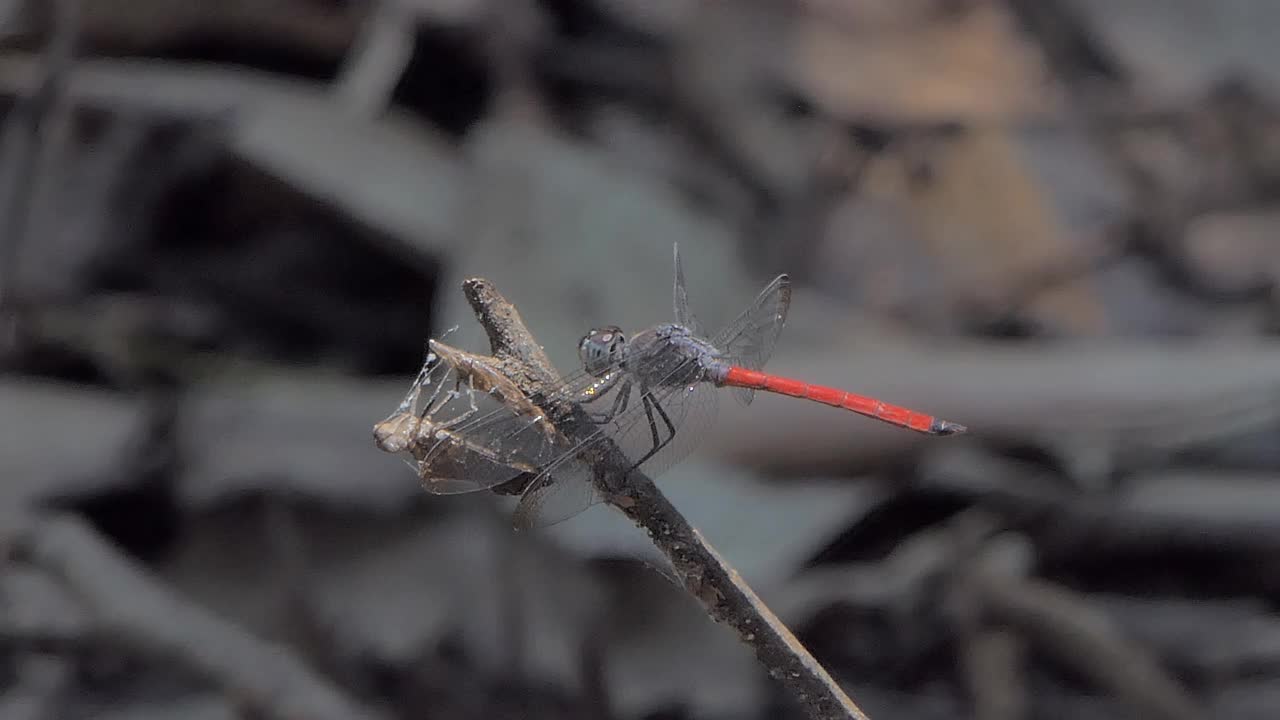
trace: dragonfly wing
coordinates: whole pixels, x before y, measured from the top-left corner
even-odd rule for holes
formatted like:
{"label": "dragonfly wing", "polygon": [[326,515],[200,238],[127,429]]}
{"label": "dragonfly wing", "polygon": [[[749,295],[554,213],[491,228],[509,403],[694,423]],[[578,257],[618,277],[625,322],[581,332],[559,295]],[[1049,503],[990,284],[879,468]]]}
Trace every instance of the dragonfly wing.
{"label": "dragonfly wing", "polygon": [[460,440],[435,440],[428,455],[415,464],[424,489],[433,494],[445,495],[470,493],[492,488],[512,480],[526,472],[538,472],[537,466],[524,465],[518,460],[505,461],[473,447]]}
{"label": "dragonfly wing", "polygon": [[[718,393],[710,382],[701,381],[678,385],[661,384],[642,390],[640,382],[634,381],[620,384],[615,400],[618,411],[608,418],[598,421],[594,432],[574,449],[575,457],[605,449],[603,444],[607,439],[621,455],[613,458],[601,455],[589,458],[589,463],[620,462],[627,464],[627,469],[638,467],[651,476],[656,477],[687,456],[704,436],[716,417]],[[670,372],[672,377],[687,377],[691,375],[689,365],[697,361],[689,359]]]}
{"label": "dragonfly wing", "polygon": [[715,419],[718,409],[718,390],[706,381],[673,388],[660,388],[647,394],[647,404],[637,391],[638,406],[628,411],[628,417],[620,418],[612,438],[624,455],[651,477],[656,478],[689,455],[703,438]]}
{"label": "dragonfly wing", "polygon": [[532,481],[523,493],[513,516],[513,524],[517,530],[526,530],[548,527],[573,517],[603,500],[603,496],[592,481],[590,467],[573,459],[569,459],[550,468]]}
{"label": "dragonfly wing", "polygon": [[[737,318],[712,339],[713,345],[723,353],[729,362],[754,370],[761,370],[773,353],[780,332],[785,323],[791,297],[791,284],[788,276],[784,273],[775,278]],[[733,388],[735,396],[746,405],[754,398],[754,390],[743,388]]]}
{"label": "dragonfly wing", "polygon": [[[592,478],[592,467],[611,462],[621,464],[615,471],[627,472],[637,467],[655,478],[689,454],[703,437],[716,417],[718,394],[714,386],[705,381],[681,385],[662,385],[642,392],[639,382],[620,382],[610,397],[608,417],[596,417],[596,429],[530,483],[517,509],[515,523],[520,528],[545,527],[573,516],[604,499]],[[682,363],[671,376],[687,376],[689,367]]]}
{"label": "dragonfly wing", "polygon": [[[629,468],[636,463],[651,477],[657,477],[689,454],[715,419],[718,393],[710,384],[703,382],[673,392],[651,393],[647,405],[636,388],[629,390],[640,405],[621,414],[596,431],[573,451],[573,455],[547,469],[530,483],[518,504],[513,521],[516,528],[524,530],[551,526],[571,518],[605,499],[593,480],[592,466],[578,459],[587,456],[599,463],[609,442],[620,451]],[[662,413],[672,422],[668,427]],[[670,432],[671,425],[676,428],[674,435]]]}
{"label": "dragonfly wing", "polygon": [[[535,477],[526,488],[517,511],[516,526],[541,527],[568,518],[602,499],[589,474],[596,463],[613,461],[622,464],[627,471],[638,466],[655,477],[686,456],[694,448],[715,417],[717,393],[708,381],[672,385],[657,377],[652,387],[642,388],[639,380],[617,368],[601,377],[582,372],[570,376],[542,401],[548,408],[570,401],[587,413],[594,426],[576,441],[563,434],[545,409],[519,392],[509,380],[459,355],[436,361],[419,379],[411,402],[385,423],[384,448],[402,448],[417,460],[416,467],[426,489],[437,494],[467,493],[493,488],[527,473]],[[701,376],[687,360],[673,368],[667,378]],[[599,454],[610,447],[619,451],[610,457]],[[403,443],[406,432],[413,439]]]}
{"label": "dragonfly wing", "polygon": [[688,302],[687,291],[678,244],[674,244],[674,265],[675,269],[674,290],[674,303],[676,322],[690,329],[695,335],[702,336],[703,330],[700,323],[689,308]]}
{"label": "dragonfly wing", "polygon": [[[420,377],[417,395],[408,410],[417,424],[412,440],[404,449],[416,459],[416,468],[425,488],[435,494],[454,494],[480,491],[508,482],[523,473],[537,473],[572,448],[573,444],[558,431],[545,409],[525,397],[510,381],[472,365],[444,362],[437,358],[436,364]],[[552,395],[574,397],[598,381],[584,372],[567,378]]]}

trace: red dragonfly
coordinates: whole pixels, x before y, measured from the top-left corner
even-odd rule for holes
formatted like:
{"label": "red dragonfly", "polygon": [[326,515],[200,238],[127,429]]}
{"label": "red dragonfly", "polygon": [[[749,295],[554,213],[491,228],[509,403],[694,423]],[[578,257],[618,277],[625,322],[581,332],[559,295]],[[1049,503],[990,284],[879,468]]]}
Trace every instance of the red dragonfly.
{"label": "red dragonfly", "polygon": [[[581,407],[593,427],[574,441],[559,432],[543,410],[495,372],[486,374],[434,340],[425,366],[397,412],[374,428],[380,448],[393,452],[408,451],[427,491],[438,494],[475,492],[507,483],[527,472],[533,479],[524,486],[514,521],[518,528],[545,526],[571,517],[603,499],[592,481],[591,468],[581,458],[600,444],[611,443],[630,466],[655,477],[689,454],[714,421],[719,387],[730,387],[740,403],[749,404],[757,390],[815,401],[920,433],[946,436],[965,432],[965,426],[851,392],[766,373],[761,370],[773,352],[788,311],[792,286],[787,274],[777,276],[733,322],[709,338],[689,308],[678,246],[675,251],[674,305],[676,322],[656,325],[628,337],[615,325],[593,329],[578,343],[582,370],[562,380],[545,403],[569,401]],[[479,402],[497,399],[497,408],[481,408]]]}

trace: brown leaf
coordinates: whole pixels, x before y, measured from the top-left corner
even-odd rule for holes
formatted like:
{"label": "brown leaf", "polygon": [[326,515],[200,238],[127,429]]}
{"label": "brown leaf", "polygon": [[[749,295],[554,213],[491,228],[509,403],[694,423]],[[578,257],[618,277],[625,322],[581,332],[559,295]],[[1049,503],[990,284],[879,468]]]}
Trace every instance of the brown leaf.
{"label": "brown leaf", "polygon": [[[1107,204],[1109,198],[1089,196],[1110,180],[1103,165],[1084,159],[1083,178],[1061,178],[1063,165],[1043,163],[1051,169],[1035,166],[1035,153],[1060,139],[1027,138],[1002,128],[980,127],[907,151],[927,162],[927,177],[921,181],[919,168],[906,166],[913,160],[891,155],[871,166],[863,192],[903,206],[940,275],[942,301],[949,308],[973,308],[993,317],[1015,309],[1059,333],[1094,335],[1107,331],[1107,314],[1086,272],[1076,278],[1062,271],[1071,267],[1084,267],[1107,252],[1106,231],[1107,214],[1096,209]],[[1082,149],[1068,136],[1064,146],[1047,149],[1059,155]],[[920,296],[933,302],[936,289]]]}
{"label": "brown leaf", "polygon": [[795,79],[821,106],[844,118],[875,118],[892,122],[929,123],[960,120],[1005,119],[1044,112],[1055,106],[1055,99],[1047,87],[1045,66],[1038,52],[1017,34],[1013,20],[998,3],[982,3],[958,15],[934,14],[909,23],[886,21],[853,27],[834,23],[824,14],[810,13],[801,18],[796,32],[791,69]]}

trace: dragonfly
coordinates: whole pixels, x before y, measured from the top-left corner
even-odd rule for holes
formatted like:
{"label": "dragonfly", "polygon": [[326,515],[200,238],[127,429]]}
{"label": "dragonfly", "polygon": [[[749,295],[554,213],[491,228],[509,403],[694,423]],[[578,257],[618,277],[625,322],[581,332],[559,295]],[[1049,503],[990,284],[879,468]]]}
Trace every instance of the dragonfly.
{"label": "dragonfly", "polygon": [[[730,388],[738,402],[749,405],[758,390],[821,403],[921,434],[944,436],[966,432],[965,426],[867,396],[764,372],[786,320],[791,298],[791,280],[785,273],[776,277],[734,321],[708,337],[690,308],[678,244],[674,249],[674,322],[662,323],[627,336],[617,325],[592,328],[577,344],[582,368],[563,378],[537,402],[525,396],[512,382],[470,355],[431,340],[426,363],[396,412],[373,428],[380,449],[412,456],[411,464],[429,493],[444,495],[495,489],[525,477],[512,521],[518,530],[549,526],[570,518],[607,498],[594,479],[593,463],[606,456],[623,465],[622,472],[639,470],[654,478],[689,455],[714,423],[721,388]],[[550,409],[567,405],[581,409],[586,431],[565,434]]]}

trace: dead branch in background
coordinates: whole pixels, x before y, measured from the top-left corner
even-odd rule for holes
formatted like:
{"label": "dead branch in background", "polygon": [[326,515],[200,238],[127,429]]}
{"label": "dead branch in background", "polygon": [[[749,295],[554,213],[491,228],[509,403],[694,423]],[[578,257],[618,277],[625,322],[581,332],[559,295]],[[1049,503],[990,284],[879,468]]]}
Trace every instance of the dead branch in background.
{"label": "dead branch in background", "polygon": [[1208,714],[1148,651],[1124,639],[1123,632],[1105,616],[1069,590],[1042,581],[979,577],[982,611],[994,621],[1030,638],[1040,647],[1125,703],[1140,716],[1188,720],[1203,720]]}
{"label": "dead branch in background", "polygon": [[396,0],[378,0],[370,12],[335,82],[334,91],[339,100],[352,114],[366,119],[376,117],[386,111],[391,104],[392,96],[408,64],[414,49],[414,19],[409,10]]}
{"label": "dead branch in background", "polygon": [[0,178],[0,251],[0,309],[12,303],[21,248],[27,239],[34,234],[41,220],[42,195],[54,185],[70,132],[71,110],[66,97],[69,77],[75,58],[80,22],[79,0],[57,0],[44,9],[51,15],[52,32],[44,52],[39,79],[29,94],[20,99],[3,132],[4,176]]}
{"label": "dead branch in background", "polygon": [[[685,589],[699,602],[714,620],[730,625],[753,651],[770,675],[787,688],[813,719],[827,720],[869,719],[737,573],[660,491],[652,479],[620,460],[621,450],[608,445],[600,454],[591,453],[592,479],[608,502],[645,530],[676,571]],[[536,339],[524,324],[517,309],[484,279],[475,278],[464,282],[464,291],[490,341],[493,357],[470,356],[474,362],[481,363],[513,382],[532,403],[554,407],[553,415],[562,419],[556,429],[572,440],[581,440],[593,425],[580,406],[555,397],[558,376]],[[435,341],[432,347],[462,353]]]}
{"label": "dead branch in background", "polygon": [[70,515],[24,516],[0,530],[0,542],[12,558],[39,568],[61,581],[87,609],[93,629],[141,651],[171,658],[221,686],[238,704],[258,714],[278,720],[378,720],[380,715],[353,700],[309,670],[286,648],[263,641],[235,625],[201,609],[151,577],[143,568],[110,546],[86,523]]}

